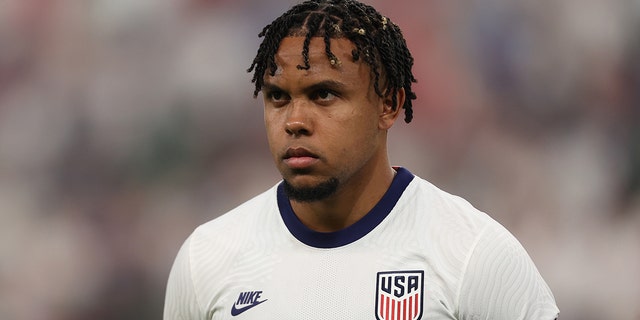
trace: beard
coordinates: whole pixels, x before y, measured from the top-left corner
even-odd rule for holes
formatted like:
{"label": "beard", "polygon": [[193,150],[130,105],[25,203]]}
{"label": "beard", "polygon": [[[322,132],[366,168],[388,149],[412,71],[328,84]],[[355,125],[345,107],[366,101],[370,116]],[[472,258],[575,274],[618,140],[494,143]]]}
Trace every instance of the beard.
{"label": "beard", "polygon": [[331,178],[314,186],[306,187],[295,187],[288,182],[287,180],[283,180],[284,191],[290,200],[301,202],[311,202],[320,201],[325,199],[335,194],[339,186],[339,182],[337,178]]}

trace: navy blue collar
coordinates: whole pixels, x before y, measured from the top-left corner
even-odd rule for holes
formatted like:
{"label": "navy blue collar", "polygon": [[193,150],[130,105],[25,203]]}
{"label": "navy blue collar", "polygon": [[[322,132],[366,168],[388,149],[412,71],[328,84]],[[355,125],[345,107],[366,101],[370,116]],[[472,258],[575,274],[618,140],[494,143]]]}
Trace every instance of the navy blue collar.
{"label": "navy blue collar", "polygon": [[378,203],[363,217],[351,226],[335,232],[318,232],[310,229],[301,222],[295,214],[287,197],[284,191],[282,182],[277,189],[277,198],[279,210],[282,218],[289,231],[300,241],[307,245],[318,248],[334,248],[343,246],[356,241],[366,235],[383,221],[394,207],[402,194],[414,177],[412,173],[401,167],[395,168],[397,172],[389,188]]}

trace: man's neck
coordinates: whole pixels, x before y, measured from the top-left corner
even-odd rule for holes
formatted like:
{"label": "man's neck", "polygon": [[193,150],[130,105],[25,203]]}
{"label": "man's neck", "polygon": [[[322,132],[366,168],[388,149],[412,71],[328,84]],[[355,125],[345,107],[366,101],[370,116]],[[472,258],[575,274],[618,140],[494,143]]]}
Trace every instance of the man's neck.
{"label": "man's neck", "polygon": [[355,223],[367,214],[380,200],[388,189],[392,182],[396,171],[387,165],[387,169],[381,170],[374,174],[370,174],[368,179],[365,178],[353,179],[340,187],[335,194],[328,198],[321,201],[305,202],[291,201],[291,205],[293,210],[300,220],[304,224],[311,229],[320,232],[335,232],[350,226]]}

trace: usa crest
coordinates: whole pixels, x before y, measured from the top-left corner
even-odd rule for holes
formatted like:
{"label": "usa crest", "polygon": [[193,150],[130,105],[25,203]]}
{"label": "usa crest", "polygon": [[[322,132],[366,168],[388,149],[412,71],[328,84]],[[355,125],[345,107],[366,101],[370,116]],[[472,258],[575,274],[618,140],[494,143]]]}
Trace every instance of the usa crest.
{"label": "usa crest", "polygon": [[417,320],[421,318],[423,310],[424,276],[424,271],[400,271],[378,272],[376,286],[376,318],[379,320]]}

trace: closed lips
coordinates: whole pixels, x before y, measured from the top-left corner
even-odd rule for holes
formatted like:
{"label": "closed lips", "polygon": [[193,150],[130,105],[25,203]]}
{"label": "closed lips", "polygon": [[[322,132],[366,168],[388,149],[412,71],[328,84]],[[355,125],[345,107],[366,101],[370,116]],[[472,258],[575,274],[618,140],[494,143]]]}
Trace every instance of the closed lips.
{"label": "closed lips", "polygon": [[304,148],[291,148],[286,151],[286,152],[283,158],[286,159],[298,157],[305,157],[318,158],[318,156],[316,155]]}

